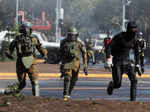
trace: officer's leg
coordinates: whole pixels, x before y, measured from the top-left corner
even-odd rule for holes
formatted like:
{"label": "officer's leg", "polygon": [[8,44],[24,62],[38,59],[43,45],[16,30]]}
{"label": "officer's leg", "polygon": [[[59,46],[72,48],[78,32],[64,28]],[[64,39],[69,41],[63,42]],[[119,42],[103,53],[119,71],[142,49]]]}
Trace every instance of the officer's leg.
{"label": "officer's leg", "polygon": [[91,50],[91,56],[93,65],[94,64],[96,63],[95,58],[94,51]]}
{"label": "officer's leg", "polygon": [[69,90],[71,79],[72,74],[72,70],[70,69],[71,70],[66,70],[66,72],[64,74],[64,89],[63,93],[64,97],[69,96]]}
{"label": "officer's leg", "polygon": [[112,95],[113,94],[113,90],[116,88],[120,88],[121,86],[122,77],[123,71],[121,66],[118,66],[116,65],[112,67],[112,78],[113,80],[109,82],[109,84],[107,88],[107,91],[108,95]]}
{"label": "officer's leg", "polygon": [[136,73],[134,72],[134,68],[131,66],[129,66],[128,73],[127,74],[131,83],[130,90],[130,101],[135,101],[136,99],[136,90],[137,84]]}
{"label": "officer's leg", "polygon": [[73,70],[72,72],[72,76],[69,90],[69,94],[71,95],[71,93],[75,85],[77,80],[78,80],[78,77],[79,69],[76,71]]}
{"label": "officer's leg", "polygon": [[19,83],[12,85],[11,84],[11,88],[10,86],[7,90],[5,90],[4,94],[6,94],[7,95],[20,93],[26,85],[26,78],[25,80],[26,76],[26,73],[22,72],[18,73],[17,74],[18,81]]}
{"label": "officer's leg", "polygon": [[19,58],[16,63],[16,68],[17,76],[19,83],[18,87],[16,91],[18,94],[26,85],[26,71],[23,65],[20,61]]}
{"label": "officer's leg", "polygon": [[110,58],[110,53],[108,49],[106,49],[106,59]]}
{"label": "officer's leg", "polygon": [[36,64],[31,65],[31,68],[29,69],[29,73],[28,74],[31,82],[32,88],[32,92],[33,96],[40,96],[40,91],[38,79],[38,70]]}
{"label": "officer's leg", "polygon": [[16,91],[16,93],[18,93],[23,90],[23,89],[26,85],[26,73],[24,73],[18,74],[17,72],[17,75],[19,83],[18,87]]}
{"label": "officer's leg", "polygon": [[105,71],[108,67],[107,66],[107,61],[106,54],[106,50],[104,53],[104,65]]}
{"label": "officer's leg", "polygon": [[141,60],[140,64],[141,62],[141,70],[143,74],[144,72],[144,54],[142,53],[140,57],[140,62]]}
{"label": "officer's leg", "polygon": [[32,95],[35,96],[40,96],[40,89],[38,80],[33,80],[35,81],[31,81],[32,87]]}
{"label": "officer's leg", "polygon": [[87,55],[87,65],[89,65],[90,57],[88,52]]}

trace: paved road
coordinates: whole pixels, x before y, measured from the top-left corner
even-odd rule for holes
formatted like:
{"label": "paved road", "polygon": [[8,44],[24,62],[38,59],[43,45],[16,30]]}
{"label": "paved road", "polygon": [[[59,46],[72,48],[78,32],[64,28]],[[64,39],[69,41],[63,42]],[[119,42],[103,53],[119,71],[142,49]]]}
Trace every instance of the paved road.
{"label": "paved road", "polygon": [[[129,80],[125,78],[126,79],[123,79],[122,87],[119,89],[114,91],[114,94],[111,96],[107,95],[106,90],[108,83],[111,79],[107,78],[79,78],[79,80],[72,94],[72,99],[81,100],[104,99],[128,101],[129,99],[129,84]],[[51,97],[62,98],[63,86],[63,80],[56,78],[51,78],[53,79],[45,80],[40,80],[40,92],[41,96],[46,96]],[[138,79],[137,96],[137,100],[140,101],[150,101],[150,83],[149,79],[145,78],[147,79]],[[28,79],[26,88],[24,90],[25,95],[32,95],[31,90],[31,85]],[[0,80],[0,87],[3,88],[7,87],[7,84],[10,82],[15,82],[15,80]]]}
{"label": "paved road", "polygon": [[[107,95],[106,90],[108,83],[111,79],[111,74],[108,74],[106,77],[106,74],[98,74],[97,77],[88,78],[86,77],[80,77],[74,90],[72,93],[72,99],[81,100],[103,99],[107,99],[112,100],[112,99],[117,100],[127,101],[129,100],[130,92],[130,84],[128,79],[126,78],[123,79],[122,86],[120,89],[114,91],[114,94],[111,96]],[[48,74],[44,76],[45,75],[41,74],[40,87],[41,91],[40,92],[41,96],[45,96],[52,97],[62,98],[63,88],[63,79],[59,79],[57,73],[56,77],[49,77]],[[143,77],[142,78],[138,77],[137,94],[137,100],[140,101],[150,101],[150,77],[149,66],[146,66],[146,71]],[[3,73],[0,73],[0,88],[6,88],[9,82],[12,83],[16,81],[16,75],[13,73],[9,73],[9,75],[3,74],[6,76],[2,76]],[[29,80],[27,80],[27,85],[23,92],[26,94],[24,95],[32,95],[31,90],[31,85]],[[97,65],[89,68],[93,69],[97,69],[102,68],[102,65],[99,66]],[[103,77],[98,77],[101,76]]]}

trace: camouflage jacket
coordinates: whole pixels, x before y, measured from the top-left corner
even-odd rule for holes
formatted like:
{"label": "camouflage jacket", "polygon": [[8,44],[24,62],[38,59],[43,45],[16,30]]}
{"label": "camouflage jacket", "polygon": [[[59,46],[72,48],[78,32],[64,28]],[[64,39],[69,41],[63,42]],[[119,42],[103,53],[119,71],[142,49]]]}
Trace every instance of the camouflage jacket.
{"label": "camouflage jacket", "polygon": [[[66,39],[62,40],[60,47],[60,56],[61,56],[60,58],[62,65],[61,67],[64,69],[74,69],[79,67],[80,65],[80,58],[82,54],[83,62],[83,63],[86,67],[87,65],[87,56],[86,49],[82,41],[80,40],[74,41],[70,41]],[[73,56],[68,56],[67,52],[66,54],[66,49],[70,49],[68,48],[75,49],[73,50],[74,54]]]}
{"label": "camouflage jacket", "polygon": [[[34,37],[30,35],[30,37],[32,40],[33,48],[33,52],[32,50],[31,56],[33,56],[32,64],[36,64],[35,56],[36,54],[35,53],[36,49],[39,51],[42,56],[44,56],[48,54],[48,51],[40,45],[42,44],[40,43],[38,38],[34,36]],[[25,55],[20,53],[18,46],[19,42],[18,44],[18,38],[21,38],[21,35],[17,35],[13,41],[11,42],[9,47],[9,51],[8,51],[11,56],[13,52],[16,48],[17,59],[18,58],[27,57]]]}
{"label": "camouflage jacket", "polygon": [[86,50],[89,51],[94,51],[94,46],[91,42],[87,42],[86,45]]}

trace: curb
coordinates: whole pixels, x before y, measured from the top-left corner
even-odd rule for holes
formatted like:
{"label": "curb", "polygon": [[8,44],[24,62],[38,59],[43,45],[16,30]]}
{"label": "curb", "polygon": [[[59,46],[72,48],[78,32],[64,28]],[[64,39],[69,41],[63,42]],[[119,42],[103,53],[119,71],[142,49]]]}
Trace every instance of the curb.
{"label": "curb", "polygon": [[[82,78],[86,77],[91,78],[112,78],[112,74],[106,74],[108,73],[104,74],[106,73],[96,74],[88,74],[88,76],[85,76],[83,73],[79,73],[79,77]],[[46,78],[53,77],[55,78],[60,77],[60,73],[39,73],[39,77],[41,78],[45,78],[48,77]],[[13,77],[14,79],[16,77],[16,73],[0,73],[0,79],[4,78],[8,78],[8,79]],[[136,74],[137,78],[150,78],[150,74],[143,74],[141,77],[137,75]],[[125,74],[124,76],[123,74],[123,78],[127,78],[129,77]]]}

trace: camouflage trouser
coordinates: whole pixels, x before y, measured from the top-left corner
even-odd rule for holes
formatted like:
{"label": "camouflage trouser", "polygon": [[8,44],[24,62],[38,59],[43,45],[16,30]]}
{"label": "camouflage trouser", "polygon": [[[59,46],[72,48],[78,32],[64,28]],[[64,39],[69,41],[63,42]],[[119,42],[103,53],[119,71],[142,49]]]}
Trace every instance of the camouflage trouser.
{"label": "camouflage trouser", "polygon": [[62,74],[64,75],[64,89],[63,93],[64,97],[66,95],[71,95],[71,93],[74,87],[76,82],[78,79],[79,67],[77,70],[69,69],[65,70]]}
{"label": "camouflage trouser", "polygon": [[89,64],[90,59],[92,59],[92,63],[96,62],[95,61],[95,59],[94,52],[91,50],[87,50],[87,59],[88,57],[87,63]]}
{"label": "camouflage trouser", "polygon": [[35,86],[39,86],[38,83],[38,72],[37,65],[36,64],[32,64],[30,68],[28,69],[26,69],[21,61],[21,60],[18,59],[16,63],[16,67],[17,77],[19,82],[19,86],[17,91],[20,92],[26,85],[26,75],[28,74],[30,80],[32,85],[32,91],[34,96],[36,94],[34,92],[36,91],[34,90],[35,88]]}

